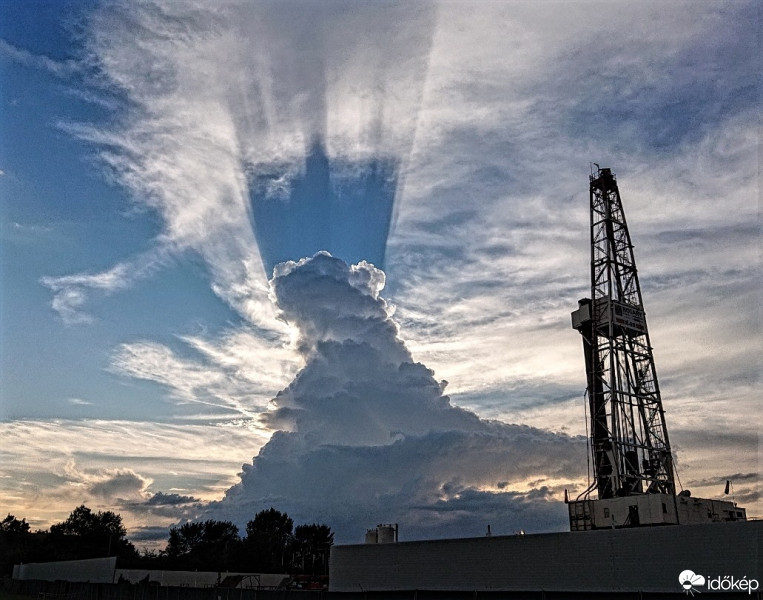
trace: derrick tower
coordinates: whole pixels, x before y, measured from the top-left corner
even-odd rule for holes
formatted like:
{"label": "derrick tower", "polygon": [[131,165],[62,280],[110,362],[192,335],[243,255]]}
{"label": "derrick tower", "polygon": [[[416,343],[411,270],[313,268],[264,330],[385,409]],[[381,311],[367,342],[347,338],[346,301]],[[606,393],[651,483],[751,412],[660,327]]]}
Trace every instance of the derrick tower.
{"label": "derrick tower", "polygon": [[582,336],[585,360],[590,428],[589,446],[593,475],[591,484],[576,500],[568,502],[572,530],[724,520],[744,519],[744,511],[730,502],[691,498],[688,491],[676,496],[674,467],[633,249],[616,179],[611,170],[597,166],[597,171],[590,176],[591,297],[580,300],[578,309],[572,313],[572,325]]}
{"label": "derrick tower", "polygon": [[599,499],[650,492],[675,493],[673,463],[633,251],[616,179],[609,169],[600,169],[590,180],[591,246],[591,299],[580,300],[580,308],[573,315],[573,325],[583,336],[591,423],[591,456]]}

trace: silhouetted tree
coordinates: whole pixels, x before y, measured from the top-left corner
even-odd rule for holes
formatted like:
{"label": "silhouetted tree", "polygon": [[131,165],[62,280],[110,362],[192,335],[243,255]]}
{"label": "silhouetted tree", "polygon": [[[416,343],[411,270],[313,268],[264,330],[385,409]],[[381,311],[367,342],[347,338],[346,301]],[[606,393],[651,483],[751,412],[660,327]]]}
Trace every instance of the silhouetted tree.
{"label": "silhouetted tree", "polygon": [[292,538],[293,520],[286,514],[272,508],[259,512],[246,526],[245,546],[253,568],[267,572],[282,572],[287,569],[290,562],[287,552],[291,546]]}
{"label": "silhouetted tree", "polygon": [[0,576],[11,576],[13,565],[28,561],[27,557],[35,555],[35,550],[40,544],[40,535],[30,534],[30,527],[24,518],[20,520],[10,514],[0,522]]}
{"label": "silhouetted tree", "polygon": [[300,525],[295,528],[293,539],[293,564],[296,570],[315,575],[327,574],[330,549],[333,544],[334,535],[329,526],[315,523],[310,525]]}
{"label": "silhouetted tree", "polygon": [[110,511],[94,513],[86,505],[81,505],[73,510],[65,521],[51,526],[50,530],[51,534],[74,535],[85,537],[105,535],[126,538],[126,528],[123,526],[121,516]]}
{"label": "silhouetted tree", "polygon": [[137,552],[126,536],[126,530],[122,522],[121,516],[111,511],[100,511],[95,513],[84,504],[74,509],[65,521],[52,525],[50,529],[50,542],[54,549],[57,560],[70,559],[79,559],[112,556],[116,556],[131,560],[137,556]]}
{"label": "silhouetted tree", "polygon": [[162,552],[147,551],[138,553],[127,538],[121,516],[110,511],[94,512],[83,505],[73,510],[66,520],[51,526],[50,531],[31,532],[27,522],[10,514],[0,522],[0,576],[10,576],[13,564],[101,557],[116,554],[121,568],[280,572],[303,573],[318,576],[326,573],[330,548],[333,543],[333,534],[327,525],[307,524],[293,527],[293,521],[288,515],[273,508],[259,512],[246,526],[246,537],[242,540],[233,522],[211,520],[187,523],[170,529],[167,547]]}
{"label": "silhouetted tree", "polygon": [[205,520],[207,521],[190,522],[178,527],[171,527],[167,548],[165,552],[172,568],[183,568],[205,570],[229,570],[233,565],[235,557],[239,554],[241,543],[237,527],[230,521]]}
{"label": "silhouetted tree", "polygon": [[5,534],[16,535],[29,533],[30,527],[25,519],[18,520],[17,518],[9,513],[0,523],[0,534]]}

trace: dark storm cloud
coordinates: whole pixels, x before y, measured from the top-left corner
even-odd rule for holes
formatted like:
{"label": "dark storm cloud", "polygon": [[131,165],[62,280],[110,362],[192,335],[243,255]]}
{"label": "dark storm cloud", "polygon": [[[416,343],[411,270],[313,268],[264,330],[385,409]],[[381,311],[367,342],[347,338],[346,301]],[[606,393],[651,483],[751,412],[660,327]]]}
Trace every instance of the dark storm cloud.
{"label": "dark storm cloud", "polygon": [[119,497],[123,495],[131,495],[142,492],[148,483],[145,478],[130,470],[117,470],[116,472],[107,476],[103,479],[94,482],[88,485],[88,492],[93,495],[105,498]]}
{"label": "dark storm cloud", "polygon": [[187,496],[174,493],[166,494],[162,492],[157,492],[143,504],[150,506],[155,506],[178,505],[201,502],[200,500],[191,496]]}
{"label": "dark storm cloud", "polygon": [[[759,489],[745,487],[735,490],[731,498],[742,506],[755,503],[759,501],[761,497],[761,493]],[[758,514],[752,514],[748,512],[748,516],[753,517],[758,517]]]}
{"label": "dark storm cloud", "polygon": [[688,482],[689,485],[700,486],[704,486],[717,485],[719,480],[725,481],[726,480],[734,482],[756,482],[759,477],[759,473],[733,473],[735,474],[721,475],[717,478],[708,478],[691,481]]}
{"label": "dark storm cloud", "polygon": [[130,531],[129,539],[134,543],[145,542],[149,542],[166,541],[169,534],[169,527],[155,526],[150,526],[146,527],[139,527],[135,528]]}
{"label": "dark storm cloud", "polygon": [[[175,522],[194,520],[204,509],[207,503],[195,497],[173,493],[166,494],[160,491],[154,494],[146,500],[136,501],[120,500],[121,508],[128,512],[142,517],[149,516],[166,520],[169,519]],[[146,528],[152,531],[156,529],[163,531],[162,536],[166,538],[167,528]],[[152,533],[148,533],[144,539],[151,539]]]}

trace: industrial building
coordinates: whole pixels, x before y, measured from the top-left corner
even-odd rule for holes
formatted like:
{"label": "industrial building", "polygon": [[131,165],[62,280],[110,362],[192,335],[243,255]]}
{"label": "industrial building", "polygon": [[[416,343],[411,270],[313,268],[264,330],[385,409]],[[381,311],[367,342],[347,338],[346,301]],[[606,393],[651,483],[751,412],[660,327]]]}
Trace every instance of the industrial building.
{"label": "industrial building", "polygon": [[688,569],[704,577],[706,584],[695,591],[704,592],[716,577],[760,582],[763,577],[760,552],[763,524],[760,520],[677,526],[646,527],[427,541],[334,546],[330,560],[330,590],[339,592],[420,590],[477,592],[482,591],[598,593],[627,592],[683,593],[678,576]]}

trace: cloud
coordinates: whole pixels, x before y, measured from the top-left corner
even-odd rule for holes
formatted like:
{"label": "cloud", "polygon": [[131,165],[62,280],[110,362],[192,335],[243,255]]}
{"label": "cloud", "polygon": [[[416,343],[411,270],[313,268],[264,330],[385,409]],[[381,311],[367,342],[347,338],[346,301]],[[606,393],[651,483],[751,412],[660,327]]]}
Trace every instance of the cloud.
{"label": "cloud", "polygon": [[185,504],[201,502],[200,500],[191,496],[186,496],[174,493],[167,494],[160,492],[158,492],[145,502],[146,505],[158,506]]}
{"label": "cloud", "polygon": [[138,206],[156,211],[163,218],[164,228],[154,241],[154,249],[133,260],[127,260],[97,276],[79,275],[45,280],[57,292],[58,310],[73,323],[89,320],[80,316],[89,289],[102,289],[98,277],[119,275],[119,287],[108,287],[110,292],[128,288],[140,279],[154,274],[171,257],[179,257],[190,250],[204,258],[212,275],[212,290],[248,319],[273,325],[265,292],[265,282],[248,216],[246,180],[238,148],[237,134],[227,106],[226,88],[207,78],[197,79],[198,73],[191,65],[204,69],[204,53],[220,43],[213,56],[225,55],[225,42],[217,33],[221,24],[212,11],[186,6],[179,11],[149,3],[139,5],[115,3],[97,8],[90,17],[90,33],[85,50],[88,62],[98,71],[97,84],[109,92],[128,98],[117,118],[107,126],[84,123],[61,122],[61,128],[98,149],[98,155],[108,177],[130,192]]}
{"label": "cloud", "polygon": [[146,494],[146,489],[152,482],[131,469],[80,469],[72,459],[65,466],[63,472],[67,485],[81,489],[84,496],[107,502],[112,502],[119,499],[128,498],[134,499],[143,498]]}
{"label": "cloud", "polygon": [[[452,401],[493,417],[584,433],[583,406],[541,411],[533,399],[581,397],[585,384],[579,336],[570,328],[569,313],[588,291],[589,246],[587,180],[589,161],[601,162],[617,173],[636,252],[670,430],[681,427],[687,415],[677,400],[691,395],[713,401],[695,403],[705,424],[695,431],[705,431],[719,413],[737,411],[714,392],[722,380],[746,414],[759,414],[749,382],[759,350],[758,275],[760,264],[756,228],[758,187],[756,157],[757,103],[749,97],[757,54],[751,47],[751,3],[741,3],[731,14],[712,7],[698,15],[679,3],[663,13],[650,4],[609,6],[593,15],[585,7],[550,3],[528,10],[516,5],[495,3],[472,12],[465,3],[440,5],[414,152],[388,248],[388,296],[397,306],[396,319],[412,353],[449,382]],[[728,44],[723,29],[727,27],[746,31]],[[698,232],[692,239],[667,237],[678,230]],[[602,36],[612,41],[604,52],[599,41]]]}
{"label": "cloud", "polygon": [[141,545],[141,548],[147,548],[151,545],[155,545],[159,541],[167,541],[169,534],[169,527],[157,526],[149,526],[145,527],[142,527],[132,530],[129,535],[130,541],[136,544],[143,542],[147,544]]}
{"label": "cloud", "polygon": [[[740,473],[738,472],[733,474],[728,474],[719,478],[723,481],[729,480],[736,483],[740,482],[757,482],[759,475],[758,473]],[[710,479],[704,479],[691,482],[691,485],[698,485],[705,486],[718,484],[718,479],[714,478]]]}
{"label": "cloud", "polygon": [[80,398],[73,397],[67,399],[68,403],[74,406],[90,406],[94,404],[90,401]]}
{"label": "cloud", "polygon": [[[741,506],[752,506],[758,503],[761,499],[762,494],[759,486],[756,488],[740,488],[734,491],[732,498],[731,496],[732,501],[736,502]],[[758,516],[748,509],[747,513],[750,517],[754,517]]]}
{"label": "cloud", "polygon": [[[711,231],[725,226],[716,213],[719,203],[727,207],[722,220],[754,220],[756,103],[750,97],[755,61],[752,3],[697,9],[680,2],[658,12],[651,4],[605,7],[593,14],[581,6],[489,4],[474,12],[466,3],[435,3],[419,9],[402,3],[383,13],[373,3],[286,8],[275,4],[227,4],[212,11],[205,4],[112,3],[93,14],[89,51],[104,80],[130,97],[133,109],[121,115],[115,131],[81,126],[78,134],[102,148],[102,159],[139,202],[160,212],[167,224],[161,238],[200,250],[211,268],[215,292],[265,329],[274,327],[255,244],[248,222],[252,176],[273,176],[274,187],[285,186],[302,167],[305,151],[315,134],[325,135],[329,155],[362,159],[374,154],[405,157],[388,257],[389,291],[415,354],[452,382],[453,393],[501,390],[514,376],[527,377],[543,364],[561,367],[556,380],[574,384],[578,341],[565,330],[566,313],[588,286],[572,265],[587,265],[585,174],[590,160],[604,160],[626,179],[626,208],[633,225],[649,232],[699,225]],[[724,252],[702,252],[702,260],[721,261],[755,247],[748,234],[739,239],[726,235]],[[537,353],[527,351],[539,323],[548,335]],[[82,306],[82,289],[62,306]],[[680,262],[668,261],[669,278]],[[638,261],[647,263],[642,240]],[[503,342],[508,334],[516,342],[511,349]],[[601,35],[612,41],[602,52]]]}
{"label": "cloud", "polygon": [[8,58],[20,64],[37,69],[44,70],[60,78],[68,78],[81,72],[81,66],[75,61],[70,59],[62,61],[55,60],[43,55],[36,54],[10,44],[4,40],[0,39],[0,55]]}
{"label": "cloud", "polygon": [[105,474],[102,479],[93,482],[88,485],[88,492],[94,496],[109,500],[127,498],[143,495],[150,482],[133,471],[129,470],[119,470]]}
{"label": "cloud", "polygon": [[[0,436],[3,440],[0,456],[7,479],[3,479],[2,494],[4,507],[12,513],[26,517],[33,527],[43,529],[66,518],[73,508],[83,503],[95,510],[118,510],[123,517],[129,535],[138,528],[157,525],[168,526],[183,518],[195,518],[204,502],[216,499],[235,482],[242,455],[255,452],[269,439],[249,421],[226,418],[224,422],[159,423],[98,420],[19,420],[0,423]],[[157,490],[167,490],[166,501],[192,497],[199,503],[157,504],[163,497]]]}
{"label": "cloud", "polygon": [[[202,513],[207,503],[200,499],[192,496],[173,493],[157,492],[148,498],[135,501],[120,500],[120,506],[121,510],[128,512],[135,520],[143,525],[132,529],[129,538],[159,545],[167,540],[169,527],[178,523],[194,520]],[[159,522],[164,523],[164,526],[155,526]]]}
{"label": "cloud", "polygon": [[296,370],[298,365],[293,352],[286,342],[271,339],[252,329],[240,328],[226,332],[214,339],[200,336],[179,336],[179,350],[174,350],[166,345],[151,341],[139,341],[118,345],[111,358],[109,370],[121,375],[156,382],[165,387],[171,400],[179,404],[196,404],[205,406],[208,419],[214,416],[229,417],[232,411],[236,418],[252,418],[265,408],[274,390],[283,385]]}
{"label": "cloud", "polygon": [[[582,477],[581,464],[585,451],[582,439],[525,426],[482,420],[473,413],[452,405],[443,392],[446,383],[435,381],[432,371],[414,360],[400,338],[388,304],[380,295],[385,280],[382,272],[366,263],[350,266],[323,252],[311,258],[279,265],[270,286],[280,317],[300,331],[298,346],[306,364],[289,386],[278,393],[260,420],[268,427],[278,430],[242,474],[240,483],[229,490],[221,502],[212,505],[211,514],[233,516],[240,521],[271,504],[301,519],[327,519],[345,542],[361,534],[360,527],[382,521],[400,521],[421,535],[467,535],[476,522],[487,518],[506,527],[560,528],[564,512],[550,507],[554,493],[558,502],[563,486]],[[549,507],[539,506],[536,513],[519,507],[541,487],[542,481]]]}
{"label": "cloud", "polygon": [[166,249],[158,249],[143,254],[132,261],[119,263],[99,273],[90,274],[84,273],[60,276],[45,276],[40,279],[40,283],[52,290],[54,294],[51,306],[66,325],[91,324],[94,319],[91,315],[81,310],[93,292],[109,295],[129,288],[137,281],[148,277],[155,273],[169,259]]}
{"label": "cloud", "polygon": [[[279,204],[278,194],[259,194],[257,182],[266,182],[268,190],[290,189],[305,167],[305,158],[313,141],[319,138],[332,162],[331,180],[345,205],[355,191],[371,176],[369,169],[387,163],[405,166],[413,140],[434,22],[433,7],[396,2],[386,4],[383,10],[371,3],[335,2],[331,6],[225,3],[211,8],[203,3],[117,2],[98,7],[90,16],[85,54],[98,73],[97,86],[129,99],[115,126],[62,122],[64,130],[99,148],[99,157],[112,178],[131,192],[137,203],[159,213],[165,226],[156,243],[176,253],[191,248],[207,262],[214,292],[254,324],[264,329],[275,328],[266,295],[263,262],[272,269],[272,257],[260,257],[250,218],[264,204]],[[89,321],[82,313],[86,288],[98,282],[91,278],[68,286],[59,280],[55,308],[71,323]],[[258,237],[280,238],[260,213],[256,224]],[[310,223],[291,223],[298,215],[285,212],[286,228],[308,228]],[[350,229],[333,235],[341,247]],[[402,175],[394,174],[390,186],[402,182]],[[362,205],[362,196],[352,202]]]}

